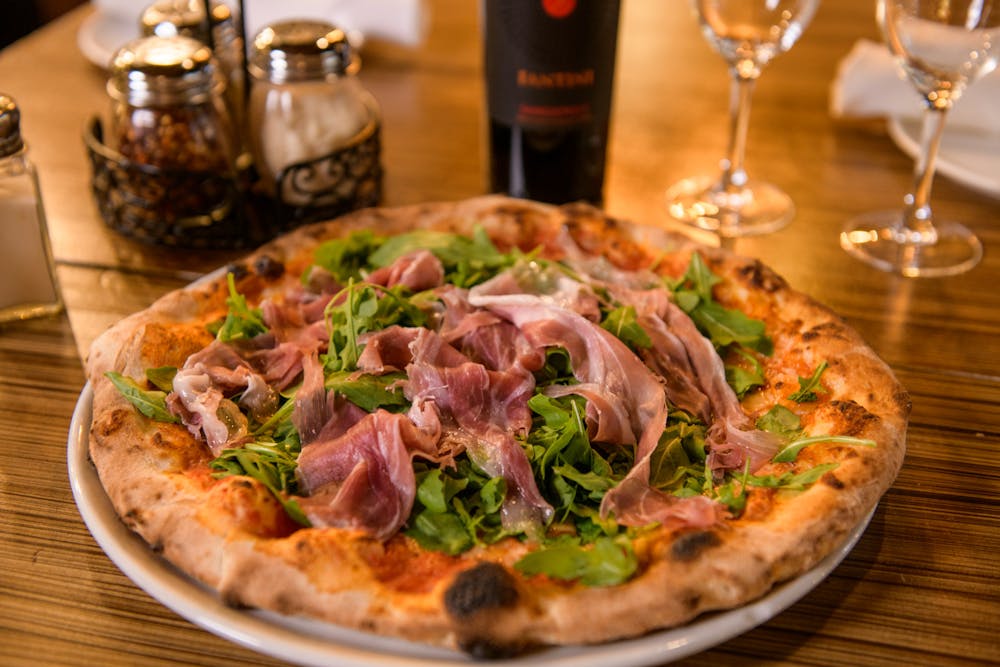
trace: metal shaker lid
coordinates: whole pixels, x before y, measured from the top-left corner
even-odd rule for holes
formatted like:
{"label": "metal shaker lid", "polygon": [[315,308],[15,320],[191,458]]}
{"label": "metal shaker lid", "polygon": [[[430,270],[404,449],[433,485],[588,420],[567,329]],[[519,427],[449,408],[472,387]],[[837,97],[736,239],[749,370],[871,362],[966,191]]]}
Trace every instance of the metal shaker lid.
{"label": "metal shaker lid", "polygon": [[136,106],[168,105],[190,103],[201,103],[224,85],[209,47],[196,39],[180,36],[168,37],[150,36],[131,41],[117,52],[111,62],[111,73],[108,83],[108,92],[114,98]]}
{"label": "metal shaker lid", "polygon": [[254,78],[269,80],[276,83],[320,79],[332,76],[341,76],[348,72],[352,62],[351,48],[344,31],[327,22],[308,20],[289,20],[275,23],[264,28],[258,32],[253,41],[249,67]]}
{"label": "metal shaker lid", "polygon": [[142,35],[167,37],[178,35],[194,38],[205,43],[211,43],[209,32],[212,27],[233,22],[232,12],[226,4],[216,1],[211,2],[211,14],[209,22],[205,20],[205,4],[203,0],[157,0],[144,10],[140,18],[140,27]]}
{"label": "metal shaker lid", "polygon": [[23,148],[23,142],[20,130],[20,110],[14,99],[7,95],[0,93],[0,157],[5,157],[15,154]]}

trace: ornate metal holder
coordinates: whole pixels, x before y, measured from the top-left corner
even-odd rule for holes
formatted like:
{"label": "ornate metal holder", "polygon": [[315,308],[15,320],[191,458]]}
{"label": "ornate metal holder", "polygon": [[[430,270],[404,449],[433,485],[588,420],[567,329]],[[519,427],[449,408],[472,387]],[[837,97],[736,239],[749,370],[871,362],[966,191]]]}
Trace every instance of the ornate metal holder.
{"label": "ornate metal holder", "polygon": [[294,225],[333,218],[359,208],[377,205],[381,199],[382,183],[380,123],[374,118],[349,144],[332,153],[317,159],[293,164],[281,171],[275,179],[275,217],[285,224]]}
{"label": "ornate metal holder", "polygon": [[291,165],[276,176],[272,196],[265,193],[252,169],[233,175],[208,172],[163,169],[130,161],[105,144],[100,119],[93,118],[87,128],[84,140],[92,168],[92,190],[102,217],[108,226],[121,234],[144,242],[179,247],[224,249],[254,247],[283,232],[305,223],[328,219],[356,209],[379,204],[382,192],[380,123],[375,119],[348,145],[324,157]]}

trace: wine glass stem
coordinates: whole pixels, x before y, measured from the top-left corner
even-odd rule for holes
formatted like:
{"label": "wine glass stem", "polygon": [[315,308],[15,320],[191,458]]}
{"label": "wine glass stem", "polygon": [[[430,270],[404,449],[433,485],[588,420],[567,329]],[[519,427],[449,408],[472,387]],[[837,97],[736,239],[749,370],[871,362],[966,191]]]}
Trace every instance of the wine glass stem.
{"label": "wine glass stem", "polygon": [[932,106],[925,111],[922,130],[920,150],[914,169],[914,183],[912,191],[905,199],[904,215],[900,222],[902,228],[897,231],[905,236],[904,242],[915,244],[933,244],[936,240],[937,234],[933,224],[933,219],[930,203],[930,198],[936,160],[945,123],[947,109]]}
{"label": "wine glass stem", "polygon": [[730,122],[729,143],[726,155],[721,162],[720,189],[726,192],[738,192],[745,186],[747,179],[744,164],[747,134],[751,107],[751,100],[756,78],[743,76],[735,71],[733,72],[730,105]]}

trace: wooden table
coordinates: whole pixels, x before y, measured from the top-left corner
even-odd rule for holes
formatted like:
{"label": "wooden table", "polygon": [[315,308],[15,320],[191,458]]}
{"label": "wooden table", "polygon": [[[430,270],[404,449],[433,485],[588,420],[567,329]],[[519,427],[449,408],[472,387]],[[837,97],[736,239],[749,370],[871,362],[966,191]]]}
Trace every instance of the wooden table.
{"label": "wooden table", "polygon": [[[910,184],[912,162],[891,143],[881,122],[847,123],[832,120],[827,112],[829,86],[837,64],[858,37],[877,38],[871,0],[826,1],[798,46],[770,66],[758,86],[751,126],[748,169],[785,187],[799,207],[796,221],[782,232],[736,243],[736,251],[760,257],[803,290],[839,311],[891,365],[914,399],[906,464],[854,550],[822,584],[791,608],[759,627],[681,665],[973,665],[1000,661],[1000,255],[1000,201],[939,177],[933,194],[937,214],[966,220],[986,244],[982,265],[962,277],[917,281],[887,275],[854,262],[837,246],[842,221],[862,211],[895,206]],[[21,102],[24,130],[41,177],[67,309],[66,316],[2,326],[0,339],[0,665],[280,664],[194,627],[134,586],[99,549],[75,510],[66,471],[66,430],[84,379],[80,358],[103,327],[229,259],[228,254],[171,251],[126,241],[101,225],[91,198],[81,136],[87,118],[105,109],[104,72],[82,59],[75,46],[77,29],[92,11],[85,6],[0,53],[0,87]],[[684,3],[635,0],[624,3],[605,203],[611,213],[643,221],[663,221],[662,190],[692,172],[712,170],[724,148],[728,84],[723,63],[705,46]],[[480,195],[485,189],[483,99],[476,3],[466,0],[432,1],[429,35],[418,50],[370,42],[362,78],[384,107],[385,204]]]}

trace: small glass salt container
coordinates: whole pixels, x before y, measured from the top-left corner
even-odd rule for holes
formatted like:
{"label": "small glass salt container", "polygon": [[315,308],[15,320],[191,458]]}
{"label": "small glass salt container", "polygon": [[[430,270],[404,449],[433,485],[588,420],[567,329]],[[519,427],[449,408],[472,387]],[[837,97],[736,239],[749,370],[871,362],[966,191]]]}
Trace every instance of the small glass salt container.
{"label": "small glass salt container", "polygon": [[342,174],[343,169],[310,169],[308,187],[298,187],[295,179],[280,179],[288,167],[327,157],[378,129],[379,110],[374,98],[361,86],[355,75],[359,67],[344,31],[326,22],[310,20],[290,20],[272,24],[260,30],[254,38],[249,59],[251,82],[249,117],[251,148],[263,188],[285,205],[311,207],[316,193],[351,187],[351,178]]}
{"label": "small glass salt container", "polygon": [[0,266],[0,322],[4,322],[58,313],[64,307],[55,273],[45,215],[36,171],[29,159],[21,134],[19,109],[12,97],[0,93]]}

